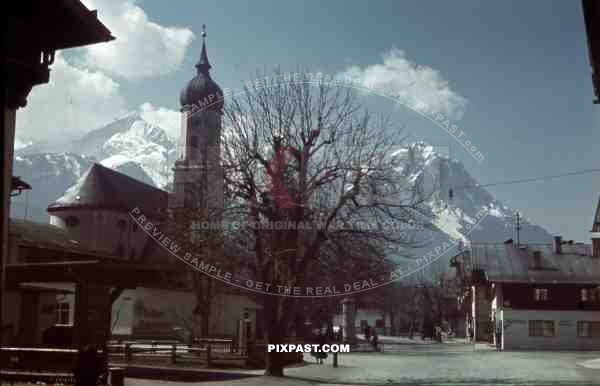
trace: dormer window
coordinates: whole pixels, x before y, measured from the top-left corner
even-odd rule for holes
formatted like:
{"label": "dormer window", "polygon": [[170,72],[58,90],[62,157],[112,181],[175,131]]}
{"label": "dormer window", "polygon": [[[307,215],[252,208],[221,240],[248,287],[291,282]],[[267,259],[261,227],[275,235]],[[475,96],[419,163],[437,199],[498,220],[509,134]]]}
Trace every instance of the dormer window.
{"label": "dormer window", "polygon": [[594,303],[598,302],[599,295],[598,292],[598,288],[582,288],[580,291],[580,301],[588,303]]}
{"label": "dormer window", "polygon": [[543,302],[548,300],[548,289],[546,288],[535,288],[534,291],[534,300],[537,302]]}

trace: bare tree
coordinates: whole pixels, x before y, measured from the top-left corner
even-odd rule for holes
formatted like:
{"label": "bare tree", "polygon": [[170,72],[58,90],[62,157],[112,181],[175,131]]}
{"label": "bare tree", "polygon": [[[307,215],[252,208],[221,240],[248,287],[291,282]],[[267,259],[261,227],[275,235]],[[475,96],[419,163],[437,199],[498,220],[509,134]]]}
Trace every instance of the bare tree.
{"label": "bare tree", "polygon": [[[220,229],[206,229],[198,225],[216,215],[213,211],[206,208],[194,208],[172,207],[164,210],[161,214],[161,226],[165,234],[176,240],[183,254],[190,254],[190,259],[195,258],[217,266],[223,264],[222,253],[222,241]],[[181,276],[185,277],[189,287],[193,291],[195,302],[192,311],[192,317],[188,320],[187,324],[199,322],[199,329],[195,325],[186,327],[191,335],[191,339],[199,337],[210,337],[210,319],[214,298],[220,287],[217,282],[205,273],[198,270],[189,269],[181,271]],[[203,190],[199,189],[195,193],[200,195]]]}
{"label": "bare tree", "polygon": [[[246,219],[255,224],[271,224],[281,222],[309,224],[314,226],[293,229],[255,226],[238,232],[235,236],[247,238],[242,244],[247,245],[250,269],[258,281],[270,284],[272,289],[303,287],[320,280],[326,283],[338,282],[343,275],[361,272],[363,276],[382,271],[389,263],[389,257],[400,254],[410,245],[400,232],[392,231],[383,225],[390,222],[408,223],[428,214],[422,206],[425,197],[414,190],[411,181],[399,177],[391,159],[402,141],[399,128],[394,126],[388,116],[372,114],[362,109],[351,89],[332,83],[321,82],[317,85],[301,82],[291,82],[250,90],[229,102],[224,110],[223,159],[230,215],[237,219]],[[264,308],[267,344],[283,343],[299,300],[293,297],[264,295],[261,300]],[[278,354],[269,353],[266,360],[266,375],[283,376],[283,367]],[[371,225],[366,227],[356,227],[361,222]]]}
{"label": "bare tree", "polygon": [[432,327],[435,326],[444,331],[448,331],[449,327],[454,319],[460,315],[460,311],[458,307],[458,298],[460,294],[460,286],[458,280],[450,271],[446,271],[433,268],[430,277],[421,276],[419,280],[419,287],[421,291],[423,306],[424,318],[430,322]]}

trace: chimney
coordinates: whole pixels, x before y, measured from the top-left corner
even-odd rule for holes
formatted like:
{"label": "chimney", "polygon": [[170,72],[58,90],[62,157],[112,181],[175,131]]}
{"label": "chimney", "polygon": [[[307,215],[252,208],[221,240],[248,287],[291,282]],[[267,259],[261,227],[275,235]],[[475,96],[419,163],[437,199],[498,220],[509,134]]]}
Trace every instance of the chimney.
{"label": "chimney", "polygon": [[554,237],[553,250],[554,254],[562,254],[562,237],[560,236],[556,236]]}

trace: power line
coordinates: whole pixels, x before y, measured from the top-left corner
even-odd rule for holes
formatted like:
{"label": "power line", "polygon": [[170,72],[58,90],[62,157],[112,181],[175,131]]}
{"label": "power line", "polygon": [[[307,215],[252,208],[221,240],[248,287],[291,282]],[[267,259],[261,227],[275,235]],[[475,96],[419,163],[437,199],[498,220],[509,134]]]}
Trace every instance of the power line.
{"label": "power line", "polygon": [[531,182],[541,181],[555,179],[570,176],[588,174],[595,173],[599,173],[600,169],[596,168],[597,169],[588,169],[555,175],[551,175],[540,177],[527,178],[523,179],[511,180],[485,184],[465,185],[452,188],[455,189],[459,189],[476,188],[493,186],[517,184]]}

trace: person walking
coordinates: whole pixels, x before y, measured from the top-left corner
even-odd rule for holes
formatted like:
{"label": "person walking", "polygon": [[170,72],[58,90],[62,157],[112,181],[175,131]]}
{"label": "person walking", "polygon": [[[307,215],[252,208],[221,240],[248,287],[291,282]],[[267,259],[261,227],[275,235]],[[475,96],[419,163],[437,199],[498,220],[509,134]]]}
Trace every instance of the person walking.
{"label": "person walking", "polygon": [[374,351],[378,351],[378,336],[377,331],[378,330],[374,329],[373,330],[372,344]]}
{"label": "person walking", "polygon": [[495,332],[495,339],[496,347],[496,351],[502,351],[502,329],[500,324],[497,324]]}
{"label": "person walking", "polygon": [[369,325],[367,323],[364,328],[364,336],[366,341],[369,342],[371,337],[371,330]]}
{"label": "person walking", "polygon": [[327,358],[327,354],[323,350],[323,345],[327,344],[328,339],[326,334],[320,334],[318,338],[318,343],[319,351],[317,354],[317,359],[319,364],[323,364],[325,359]]}

